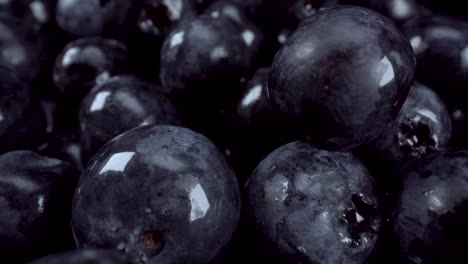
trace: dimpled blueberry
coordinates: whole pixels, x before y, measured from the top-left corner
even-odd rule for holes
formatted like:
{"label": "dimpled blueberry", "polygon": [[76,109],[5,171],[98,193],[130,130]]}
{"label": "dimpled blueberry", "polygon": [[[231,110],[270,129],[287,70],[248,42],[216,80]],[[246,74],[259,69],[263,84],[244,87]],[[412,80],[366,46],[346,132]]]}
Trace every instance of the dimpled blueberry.
{"label": "dimpled blueberry", "polygon": [[88,38],[79,39],[68,44],[57,58],[55,64],[53,71],[53,79],[56,85],[66,97],[70,97],[72,101],[80,102],[84,96],[88,93],[91,88],[112,76],[128,72],[128,55],[127,48],[121,43],[115,40],[98,37]]}
{"label": "dimpled blueberry", "polygon": [[80,117],[81,138],[88,153],[93,154],[107,142],[116,136],[130,129],[141,125],[154,124],[162,124],[181,125],[181,119],[177,111],[171,103],[161,92],[161,87],[144,82],[132,76],[118,76],[109,79],[96,87],[86,96],[81,106]]}
{"label": "dimpled blueberry", "polygon": [[125,258],[122,254],[116,251],[111,250],[93,249],[81,249],[83,250],[78,250],[47,256],[34,261],[28,264],[61,264],[65,263],[72,264],[131,264],[131,262]]}
{"label": "dimpled blueberry", "polygon": [[0,66],[0,78],[2,81],[0,84],[0,153],[18,149],[33,149],[37,147],[45,141],[46,130],[47,122],[43,111],[40,105],[27,85],[23,82],[19,80],[11,70]]}
{"label": "dimpled blueberry", "polygon": [[349,153],[330,152],[317,149],[307,143],[293,142],[279,148],[266,157],[257,167],[246,185],[247,198],[246,205],[247,215],[256,225],[256,229],[267,250],[279,254],[280,263],[319,263],[323,264],[344,263],[367,263],[375,247],[380,227],[380,216],[377,197],[374,188],[372,178],[363,164]]}
{"label": "dimpled blueberry", "polygon": [[239,218],[240,205],[237,181],[223,154],[205,137],[188,129],[174,126],[153,125],[135,128],[117,137],[101,148],[82,175],[74,197],[72,225],[78,245],[85,247],[93,247],[116,248],[128,254],[135,263],[212,263],[226,246],[231,239]]}
{"label": "dimpled blueberry", "polygon": [[44,157],[29,151],[15,151],[0,155],[0,244],[1,250],[0,255],[5,263],[14,263],[27,260],[50,253],[73,248],[73,239],[70,227],[71,209],[71,203],[74,190],[79,174],[69,164],[55,159]]}
{"label": "dimpled blueberry", "polygon": [[392,125],[390,129],[386,130],[383,134],[369,144],[372,150],[371,156],[377,156],[382,160],[389,161],[398,167],[411,159],[420,157],[426,153],[427,149],[441,149],[446,147],[451,136],[451,121],[449,113],[441,99],[431,90],[419,83],[415,83],[411,89],[409,94],[396,120]]}
{"label": "dimpled blueberry", "polygon": [[433,264],[450,263],[457,264],[465,263],[468,256],[466,249],[468,245],[468,229],[466,224],[468,220],[468,153],[464,152],[445,151],[440,153],[432,153],[426,157],[410,164],[403,173],[404,182],[394,230],[400,244],[403,255],[408,263],[421,264]]}
{"label": "dimpled blueberry", "polygon": [[397,115],[409,91],[413,78],[416,62],[410,43],[389,19],[371,10],[359,7],[343,6],[323,10],[311,17],[304,20],[276,55],[271,69],[268,87],[273,106],[288,119],[302,126],[307,136],[318,145],[328,148],[350,147],[368,142],[380,134]]}
{"label": "dimpled blueberry", "polygon": [[132,5],[132,1],[122,0],[58,0],[56,8],[56,17],[57,23],[61,29],[73,35],[82,37],[89,36],[94,36],[104,34],[115,34],[124,23],[129,9]]}

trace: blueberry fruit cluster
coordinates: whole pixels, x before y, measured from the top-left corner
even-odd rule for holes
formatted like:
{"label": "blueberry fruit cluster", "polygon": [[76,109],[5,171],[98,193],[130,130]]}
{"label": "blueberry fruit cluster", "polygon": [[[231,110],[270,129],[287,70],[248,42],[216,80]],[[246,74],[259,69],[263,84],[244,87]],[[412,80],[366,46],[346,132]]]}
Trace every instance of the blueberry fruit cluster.
{"label": "blueberry fruit cluster", "polygon": [[363,264],[392,263],[415,264],[468,264],[468,17],[462,4],[453,1],[419,0],[17,0],[1,0],[0,5],[0,263],[143,264],[222,263]]}

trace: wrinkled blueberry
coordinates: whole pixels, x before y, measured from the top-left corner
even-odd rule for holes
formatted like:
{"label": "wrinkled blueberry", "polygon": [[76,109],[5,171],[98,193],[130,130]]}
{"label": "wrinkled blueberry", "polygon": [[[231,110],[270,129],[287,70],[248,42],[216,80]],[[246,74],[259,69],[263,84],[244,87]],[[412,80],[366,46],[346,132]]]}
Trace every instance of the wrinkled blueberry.
{"label": "wrinkled blueberry", "polygon": [[116,136],[132,128],[143,125],[152,124],[164,124],[179,125],[182,123],[178,112],[171,103],[161,92],[161,87],[149,84],[131,76],[118,76],[109,79],[96,87],[85,97],[81,106],[80,113],[80,118],[81,138],[86,152],[93,154],[107,142]]}
{"label": "wrinkled blueberry", "polygon": [[468,229],[466,224],[468,220],[468,152],[450,152],[432,153],[428,156],[411,164],[403,174],[404,180],[394,231],[400,243],[403,255],[408,263],[428,264],[451,263],[457,264],[466,263],[468,242],[466,238],[468,234]]}
{"label": "wrinkled blueberry", "polygon": [[416,61],[409,42],[390,20],[371,10],[358,7],[343,6],[324,10],[309,18],[304,20],[275,57],[270,74],[268,86],[273,106],[288,119],[302,127],[307,137],[318,145],[328,148],[350,147],[368,142],[380,134],[397,115],[406,97],[413,79]]}
{"label": "wrinkled blueberry", "polygon": [[83,249],[47,256],[42,258],[34,261],[28,264],[61,264],[65,263],[72,264],[131,264],[131,262],[118,252],[110,250],[87,249]]}
{"label": "wrinkled blueberry", "polygon": [[75,185],[79,175],[69,164],[55,159],[44,157],[29,151],[15,151],[0,155],[0,246],[1,250],[0,255],[5,263],[14,263],[45,255],[50,253],[73,248],[73,239],[70,227],[71,203]]}
{"label": "wrinkled blueberry", "polygon": [[117,137],[101,148],[80,178],[73,202],[73,227],[77,243],[83,247],[94,246],[108,248],[116,248],[130,255],[135,263],[212,263],[225,247],[230,240],[239,218],[239,192],[236,179],[225,158],[207,138],[186,128],[170,126],[155,125],[135,128]]}
{"label": "wrinkled blueberry", "polygon": [[446,147],[451,136],[451,121],[450,116],[443,102],[433,91],[419,83],[415,83],[411,89],[409,94],[395,122],[381,136],[369,143],[371,151],[370,155],[391,163],[399,167],[409,160],[420,157],[425,154],[428,149],[442,149]]}
{"label": "wrinkled blueberry", "polygon": [[246,203],[247,215],[255,224],[266,250],[272,254],[279,254],[280,263],[366,263],[374,251],[380,227],[380,216],[377,197],[374,188],[372,178],[360,161],[354,158],[351,154],[318,150],[307,143],[293,142],[279,148],[267,156],[257,167],[246,185],[247,198]]}
{"label": "wrinkled blueberry", "polygon": [[45,141],[46,130],[47,122],[43,111],[31,90],[25,83],[19,80],[11,70],[0,66],[0,79],[2,80],[0,84],[0,153],[12,150],[21,149],[33,149],[37,147]]}
{"label": "wrinkled blueberry", "polygon": [[72,35],[80,37],[102,35],[114,36],[121,28],[125,21],[129,11],[132,5],[132,1],[122,0],[58,0],[56,10],[56,20],[61,29]]}

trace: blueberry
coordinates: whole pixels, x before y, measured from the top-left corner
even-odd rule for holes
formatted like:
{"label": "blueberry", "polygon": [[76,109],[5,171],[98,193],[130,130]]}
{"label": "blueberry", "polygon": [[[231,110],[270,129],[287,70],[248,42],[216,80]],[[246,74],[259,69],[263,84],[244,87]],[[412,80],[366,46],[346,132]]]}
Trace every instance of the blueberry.
{"label": "blueberry", "polygon": [[0,64],[4,65],[14,70],[16,75],[22,79],[29,82],[37,78],[41,69],[41,63],[44,63],[44,58],[47,52],[44,46],[44,43],[39,35],[26,24],[22,21],[14,17],[2,15],[4,16],[0,16]]}
{"label": "blueberry", "polygon": [[64,94],[78,95],[82,97],[75,99],[80,101],[94,85],[104,81],[110,77],[119,74],[128,72],[128,66],[127,49],[125,45],[115,40],[97,37],[95,38],[87,38],[79,39],[68,44],[57,58],[53,72],[53,78],[55,83]]}
{"label": "blueberry", "polygon": [[432,90],[421,84],[415,83],[411,89],[409,94],[395,122],[380,136],[369,144],[372,150],[370,156],[376,156],[380,159],[391,163],[397,167],[401,167],[406,162],[412,159],[420,157],[425,154],[428,149],[442,149],[447,147],[451,134],[451,121],[449,113],[441,99]]}
{"label": "blueberry", "polygon": [[192,0],[144,0],[139,5],[137,19],[137,27],[139,31],[145,34],[153,35],[154,37],[163,38],[170,32],[171,28],[178,24],[180,21],[196,16],[196,11],[194,1]]}
{"label": "blueberry", "polygon": [[73,240],[70,227],[71,203],[75,185],[78,178],[78,172],[67,163],[54,159],[42,156],[30,151],[15,151],[0,155],[0,244],[2,260],[8,263],[24,261],[50,253],[73,248]]}
{"label": "blueberry", "polygon": [[[82,100],[91,89],[91,88],[113,76],[129,72],[128,52],[125,45],[115,40],[98,37],[79,39],[68,44],[57,58],[55,64],[53,71],[53,81],[60,90],[62,96],[59,107],[65,108],[60,112],[65,116],[60,118],[63,124],[75,121],[80,104]],[[74,117],[71,121],[69,117]]]}
{"label": "blueberry", "polygon": [[[259,55],[256,53],[261,52],[261,48],[263,45],[264,37],[262,32],[255,24],[250,21],[245,12],[240,5],[228,0],[218,0],[211,5],[204,13],[212,17],[217,18],[221,16],[230,20],[236,24],[241,32],[242,38],[247,45],[247,46],[244,52],[250,53],[249,57],[253,60],[257,59]],[[255,60],[250,63],[255,65]]]}
{"label": "blueberry", "polygon": [[422,12],[421,8],[417,0],[369,0],[368,6],[372,9],[377,11],[388,17],[397,23],[397,24],[401,25],[411,20],[417,19]]}
{"label": "blueberry", "polygon": [[37,147],[45,141],[46,129],[46,119],[43,111],[38,101],[29,87],[24,82],[20,81],[10,69],[0,66],[0,78],[2,81],[0,85],[0,153],[17,149],[33,149]]}
{"label": "blueberry", "polygon": [[174,126],[153,125],[135,128],[112,140],[99,151],[81,176],[74,199],[72,224],[78,245],[84,247],[93,247],[116,248],[130,255],[135,263],[212,263],[229,242],[239,219],[239,192],[236,179],[225,158],[207,138],[188,129]]}
{"label": "blueberry", "polygon": [[288,119],[302,127],[306,136],[318,145],[327,148],[351,147],[368,142],[380,134],[396,116],[408,93],[413,79],[416,61],[409,42],[390,20],[373,11],[358,7],[345,6],[326,9],[303,21],[283,47],[276,55],[271,70],[268,84],[270,96],[274,107]]}
{"label": "blueberry", "polygon": [[161,65],[160,76],[163,86],[167,87],[175,95],[187,96],[196,93],[200,99],[202,94],[208,96],[207,100],[217,100],[216,96],[226,92],[226,85],[238,84],[241,78],[246,76],[251,59],[245,51],[253,42],[243,37],[243,32],[230,20],[223,17],[215,17],[203,15],[189,23],[185,23],[174,29],[164,42],[161,52]]}
{"label": "blueberry", "polygon": [[440,263],[465,263],[467,258],[466,249],[468,245],[466,238],[468,234],[466,223],[468,219],[468,152],[445,151],[440,153],[432,153],[424,158],[412,163],[403,173],[404,182],[394,231],[400,243],[403,255],[408,263],[429,263],[433,264]]}
{"label": "blueberry", "polygon": [[55,8],[56,0],[16,0],[14,1],[8,0],[0,2],[0,13],[5,13],[22,19],[27,24],[36,30],[40,30],[44,27],[48,26],[54,23],[55,17]]}
{"label": "blueberry", "polygon": [[168,89],[170,98],[183,114],[188,126],[203,133],[213,140],[219,143],[219,131],[222,126],[223,116],[227,105],[231,104],[241,91],[242,82],[247,78],[251,71],[254,51],[248,47],[253,44],[251,35],[246,37],[245,31],[240,29],[237,24],[223,16],[217,17],[202,15],[192,21],[183,23],[174,29],[164,42],[161,52],[160,78],[163,86]]}
{"label": "blueberry", "polygon": [[61,29],[72,35],[81,37],[102,35],[114,36],[125,22],[128,14],[128,11],[132,5],[132,1],[122,0],[58,0],[56,10],[56,20]]}
{"label": "blueberry", "polygon": [[418,60],[418,66],[416,74],[417,80],[427,85],[437,91],[448,104],[455,105],[463,100],[460,96],[466,96],[465,87],[468,82],[468,23],[464,21],[453,18],[442,16],[428,16],[408,25],[405,29],[405,32],[412,45]]}
{"label": "blueberry", "polygon": [[93,154],[107,142],[116,136],[130,129],[141,125],[154,124],[164,124],[179,125],[182,123],[178,112],[171,103],[161,92],[161,87],[144,82],[132,76],[118,76],[109,79],[96,87],[85,97],[81,106],[80,115],[81,138],[86,152]]}
{"label": "blueberry", "polygon": [[293,142],[279,148],[267,156],[257,167],[246,185],[247,198],[246,205],[247,215],[255,224],[263,245],[270,254],[278,254],[279,263],[367,263],[375,247],[380,227],[380,215],[378,207],[378,201],[370,174],[361,162],[348,153],[332,152],[316,149],[307,143]]}
{"label": "blueberry", "polygon": [[110,250],[88,249],[84,249],[82,250],[78,250],[52,255],[47,256],[29,263],[30,264],[60,264],[64,263],[73,264],[132,264],[124,256],[115,251]]}

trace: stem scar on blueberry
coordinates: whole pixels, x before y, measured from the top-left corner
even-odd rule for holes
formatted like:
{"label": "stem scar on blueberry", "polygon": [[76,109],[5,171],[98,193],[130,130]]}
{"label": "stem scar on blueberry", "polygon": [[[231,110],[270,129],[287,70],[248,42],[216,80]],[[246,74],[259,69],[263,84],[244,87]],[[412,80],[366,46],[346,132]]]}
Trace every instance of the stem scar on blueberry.
{"label": "stem scar on blueberry", "polygon": [[404,153],[410,154],[414,156],[417,156],[425,153],[427,147],[437,147],[438,145],[437,138],[433,134],[429,125],[422,121],[408,120],[408,122],[403,123],[400,128],[400,132],[398,134],[398,140],[400,147]]}
{"label": "stem scar on blueberry", "polygon": [[361,243],[362,236],[365,232],[372,235],[377,233],[376,231],[375,220],[378,214],[376,206],[366,200],[363,194],[353,194],[351,200],[352,206],[348,208],[342,216],[342,221],[348,225],[348,231],[351,236],[350,244],[352,248],[358,247]]}
{"label": "stem scar on blueberry", "polygon": [[145,253],[149,254],[150,255],[156,255],[161,252],[164,246],[164,241],[162,233],[159,231],[151,230],[147,230],[140,234],[139,238],[139,242],[143,249]]}

